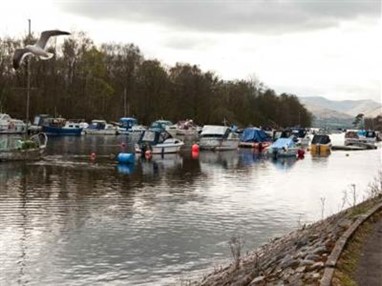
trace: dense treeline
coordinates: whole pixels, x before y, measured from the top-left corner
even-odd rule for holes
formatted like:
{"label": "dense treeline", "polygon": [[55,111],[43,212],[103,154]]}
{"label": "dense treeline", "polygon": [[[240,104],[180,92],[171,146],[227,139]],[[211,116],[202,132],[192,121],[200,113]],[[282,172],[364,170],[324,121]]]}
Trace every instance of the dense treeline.
{"label": "dense treeline", "polygon": [[[124,115],[135,116],[141,123],[146,124],[161,118],[177,121],[181,119],[190,118],[200,124],[220,124],[224,121],[242,126],[253,125],[286,127],[287,126],[310,126],[312,116],[293,94],[285,94],[277,95],[272,89],[266,88],[260,83],[252,81],[223,81],[211,72],[203,72],[197,66],[188,64],[177,64],[173,67],[166,67],[157,60],[145,59],[138,47],[133,44],[104,44],[97,48],[91,40],[81,32],[66,39],[61,47],[52,47],[57,55],[53,59],[46,61],[31,59],[31,91],[30,114],[47,113],[53,115],[59,115],[69,118],[81,118],[88,121],[95,118],[115,121]],[[16,118],[25,118],[26,102],[27,70],[25,63],[16,73],[12,67],[13,50],[35,40],[26,38],[22,40],[0,39],[0,111],[5,112]]]}

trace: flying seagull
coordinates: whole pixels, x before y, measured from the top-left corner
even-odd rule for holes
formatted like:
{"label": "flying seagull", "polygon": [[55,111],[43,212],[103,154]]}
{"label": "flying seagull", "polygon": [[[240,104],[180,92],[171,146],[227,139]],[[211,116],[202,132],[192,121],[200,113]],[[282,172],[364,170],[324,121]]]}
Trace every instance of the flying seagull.
{"label": "flying seagull", "polygon": [[16,50],[13,57],[13,67],[14,69],[18,69],[26,56],[31,55],[39,56],[41,60],[47,60],[53,57],[54,54],[46,51],[45,48],[48,41],[50,37],[54,36],[65,35],[70,35],[70,33],[68,32],[57,30],[47,30],[49,31],[44,31],[42,32],[40,37],[37,42],[33,45],[28,45],[24,48],[16,49]]}

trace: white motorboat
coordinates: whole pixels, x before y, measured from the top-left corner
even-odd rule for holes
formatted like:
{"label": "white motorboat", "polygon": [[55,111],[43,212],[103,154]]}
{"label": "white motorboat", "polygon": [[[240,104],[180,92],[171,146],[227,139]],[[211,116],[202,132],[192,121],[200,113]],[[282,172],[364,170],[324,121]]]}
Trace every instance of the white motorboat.
{"label": "white motorboat", "polygon": [[233,150],[238,148],[240,140],[238,133],[234,132],[231,128],[227,126],[211,125],[205,125],[200,133],[199,146],[201,150]]}
{"label": "white motorboat", "polygon": [[147,129],[146,128],[142,125],[139,125],[137,119],[136,119],[132,117],[121,117],[118,124],[118,133],[121,134],[140,134]]}
{"label": "white motorboat", "polygon": [[16,119],[11,118],[11,116],[5,113],[0,113],[0,134],[21,134],[26,132],[26,125],[22,120]]}
{"label": "white motorboat", "polygon": [[166,131],[166,127],[174,124],[171,121],[167,120],[160,119],[162,120],[157,120],[151,123],[148,129],[150,130],[159,131]]}
{"label": "white motorboat", "polygon": [[84,129],[84,133],[86,134],[95,135],[117,135],[118,133],[117,127],[113,125],[108,123],[104,120],[92,120],[90,124],[87,128]]}
{"label": "white motorboat", "polygon": [[138,153],[144,154],[149,151],[153,154],[160,154],[175,153],[179,152],[184,143],[182,140],[172,137],[169,133],[165,131],[145,130],[138,141],[135,145],[135,152]]}
{"label": "white motorboat", "polygon": [[184,121],[180,121],[175,124],[171,125],[167,125],[165,128],[167,132],[171,134],[173,137],[182,136],[198,136],[199,132],[203,129],[195,124],[194,124],[193,120],[182,120]]}
{"label": "white motorboat", "polygon": [[376,149],[377,136],[375,131],[371,130],[350,130],[345,133],[345,146],[356,146],[361,147],[365,149]]}

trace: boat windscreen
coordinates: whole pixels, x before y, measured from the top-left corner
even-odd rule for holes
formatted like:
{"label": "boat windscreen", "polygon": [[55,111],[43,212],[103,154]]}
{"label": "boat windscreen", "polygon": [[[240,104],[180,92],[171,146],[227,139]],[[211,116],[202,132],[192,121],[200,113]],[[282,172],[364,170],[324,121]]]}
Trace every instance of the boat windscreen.
{"label": "boat windscreen", "polygon": [[147,142],[154,142],[156,139],[156,132],[148,130],[144,132],[140,141]]}
{"label": "boat windscreen", "polygon": [[372,138],[376,137],[376,133],[373,131],[367,131],[365,135],[366,138]]}
{"label": "boat windscreen", "polygon": [[313,139],[312,140],[311,144],[327,144],[331,142],[330,137],[327,135],[314,135]]}

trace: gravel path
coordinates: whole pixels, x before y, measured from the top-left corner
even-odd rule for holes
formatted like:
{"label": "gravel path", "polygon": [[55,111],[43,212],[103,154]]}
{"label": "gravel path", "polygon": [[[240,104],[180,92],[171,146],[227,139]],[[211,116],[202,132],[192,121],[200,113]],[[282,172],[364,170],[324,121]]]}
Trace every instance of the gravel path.
{"label": "gravel path", "polygon": [[382,286],[382,217],[373,226],[373,230],[371,234],[367,239],[361,256],[356,274],[356,278],[357,284],[361,286],[365,285],[370,286]]}

